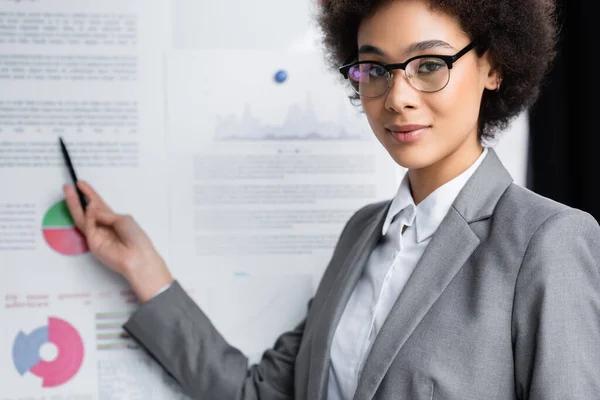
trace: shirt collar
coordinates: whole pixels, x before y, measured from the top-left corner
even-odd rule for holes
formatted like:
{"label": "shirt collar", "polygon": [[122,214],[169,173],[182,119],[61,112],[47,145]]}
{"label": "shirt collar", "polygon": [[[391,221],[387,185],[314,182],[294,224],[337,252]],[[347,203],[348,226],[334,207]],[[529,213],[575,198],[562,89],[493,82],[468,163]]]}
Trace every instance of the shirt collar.
{"label": "shirt collar", "polygon": [[408,174],[405,175],[393,200],[390,206],[383,225],[382,234],[386,234],[393,220],[401,211],[406,210],[403,216],[408,225],[412,225],[413,220],[415,224],[417,240],[419,243],[427,239],[433,235],[439,226],[463,187],[476,170],[488,153],[488,149],[484,148],[483,152],[473,164],[465,171],[450,181],[438,188],[433,192],[418,205],[415,205],[410,189],[410,185]]}

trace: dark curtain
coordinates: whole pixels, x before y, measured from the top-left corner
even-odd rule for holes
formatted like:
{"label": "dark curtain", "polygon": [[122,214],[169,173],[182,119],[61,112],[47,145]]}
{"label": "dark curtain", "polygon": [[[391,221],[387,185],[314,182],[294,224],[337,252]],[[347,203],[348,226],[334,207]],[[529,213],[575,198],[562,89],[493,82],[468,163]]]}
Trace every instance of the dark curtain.
{"label": "dark curtain", "polygon": [[542,89],[540,97],[530,112],[530,135],[528,187],[537,193],[588,212],[600,221],[600,130],[597,123],[600,118],[600,64],[595,60],[600,60],[600,21],[597,14],[592,11],[592,3],[596,0],[557,0],[559,14],[558,18],[561,28],[558,55]]}

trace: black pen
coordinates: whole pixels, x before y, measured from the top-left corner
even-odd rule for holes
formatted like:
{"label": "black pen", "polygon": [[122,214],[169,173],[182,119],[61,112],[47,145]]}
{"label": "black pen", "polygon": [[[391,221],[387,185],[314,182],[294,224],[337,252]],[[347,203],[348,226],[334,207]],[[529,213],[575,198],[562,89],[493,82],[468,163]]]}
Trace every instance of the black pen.
{"label": "black pen", "polygon": [[70,174],[73,181],[74,186],[79,198],[83,210],[85,213],[87,202],[83,194],[80,190],[77,185],[78,180],[72,163],[66,147],[61,137],[59,137],[59,141],[64,160],[68,168]]}

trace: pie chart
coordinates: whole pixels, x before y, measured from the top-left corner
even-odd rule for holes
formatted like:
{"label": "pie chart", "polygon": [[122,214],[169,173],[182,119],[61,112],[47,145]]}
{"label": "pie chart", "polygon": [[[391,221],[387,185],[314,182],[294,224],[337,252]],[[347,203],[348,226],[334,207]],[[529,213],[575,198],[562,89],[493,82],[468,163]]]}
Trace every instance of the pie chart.
{"label": "pie chart", "polygon": [[45,240],[52,249],[61,254],[70,256],[83,254],[89,251],[85,238],[77,229],[68,210],[66,202],[63,200],[50,207],[44,216],[42,230]]}
{"label": "pie chart", "polygon": [[[62,385],[74,377],[82,365],[84,357],[84,347],[82,339],[78,332],[71,324],[59,318],[49,317],[47,325],[37,328],[28,335],[21,331],[14,340],[13,349],[13,363],[21,376],[29,372],[43,379],[41,387],[54,387]],[[58,356],[52,361],[42,360],[39,355],[41,346],[47,343],[53,343],[58,350]]]}

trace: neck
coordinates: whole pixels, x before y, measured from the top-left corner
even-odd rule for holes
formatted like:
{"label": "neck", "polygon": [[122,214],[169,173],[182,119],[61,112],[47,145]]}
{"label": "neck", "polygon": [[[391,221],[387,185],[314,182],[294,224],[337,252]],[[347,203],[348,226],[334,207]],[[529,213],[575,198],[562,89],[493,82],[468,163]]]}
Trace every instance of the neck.
{"label": "neck", "polygon": [[469,140],[464,143],[457,150],[433,164],[423,168],[417,169],[412,169],[408,171],[411,190],[414,202],[417,205],[438,188],[461,174],[469,168],[478,158],[483,150],[479,139],[475,140]]}

